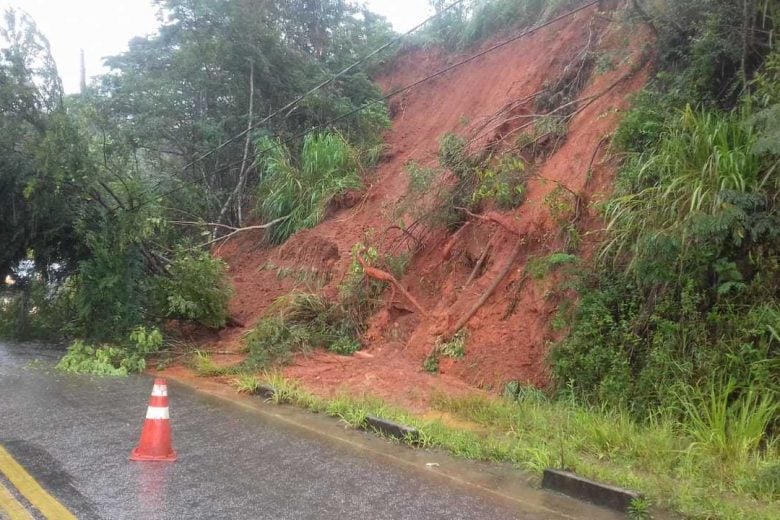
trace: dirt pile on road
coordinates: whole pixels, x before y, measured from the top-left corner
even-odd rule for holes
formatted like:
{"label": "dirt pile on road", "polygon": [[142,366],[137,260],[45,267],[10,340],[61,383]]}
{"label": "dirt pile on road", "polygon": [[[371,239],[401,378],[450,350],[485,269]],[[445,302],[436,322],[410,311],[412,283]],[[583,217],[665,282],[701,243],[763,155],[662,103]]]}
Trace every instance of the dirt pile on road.
{"label": "dirt pile on road", "polygon": [[[368,393],[413,407],[422,406],[434,391],[465,392],[475,387],[496,391],[509,381],[545,386],[548,382],[545,359],[549,344],[559,338],[566,323],[554,323],[557,310],[575,295],[560,287],[561,274],[530,275],[528,263],[556,252],[573,251],[585,258],[593,252],[602,224],[593,207],[610,192],[616,165],[609,153],[609,141],[632,94],[643,86],[648,68],[644,48],[650,37],[640,25],[614,21],[615,12],[601,13],[594,6],[463,65],[392,100],[393,125],[387,136],[388,151],[362,197],[353,207],[339,209],[323,224],[295,235],[284,245],[273,249],[263,245],[261,232],[241,235],[220,247],[217,253],[228,262],[235,287],[231,310],[236,320],[250,328],[275,299],[304,284],[333,297],[350,264],[353,245],[371,238],[380,249],[413,243],[416,252],[400,282],[430,314],[425,318],[396,291],[393,303],[387,290],[384,305],[372,320],[361,352],[350,358],[323,352],[298,357],[284,372],[318,393],[332,394],[346,388],[355,393]],[[395,209],[410,196],[407,163],[437,167],[440,138],[449,131],[468,138],[470,149],[520,153],[528,164],[529,178],[524,202],[516,210],[499,212],[493,207],[468,218],[469,224],[453,234],[442,227],[409,232],[415,237],[403,239]],[[474,48],[460,56],[439,51],[415,50],[402,54],[378,81],[387,92],[412,83],[478,51]],[[421,368],[439,337],[453,334],[453,329],[499,279],[497,287],[466,324],[466,353],[462,359],[440,358],[440,374],[431,375]],[[221,351],[238,349],[243,328],[225,329],[211,347]],[[543,124],[562,125],[564,131],[540,131]]]}

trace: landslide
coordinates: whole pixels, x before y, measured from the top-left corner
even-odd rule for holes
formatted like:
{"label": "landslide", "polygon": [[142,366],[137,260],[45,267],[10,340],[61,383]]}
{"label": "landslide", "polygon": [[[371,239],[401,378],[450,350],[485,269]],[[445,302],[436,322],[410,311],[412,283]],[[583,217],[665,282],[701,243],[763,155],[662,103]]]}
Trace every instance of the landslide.
{"label": "landslide", "polygon": [[[617,162],[609,152],[609,140],[633,94],[645,84],[650,57],[645,50],[652,37],[641,25],[615,19],[617,11],[601,12],[595,6],[553,24],[416,87],[391,101],[392,128],[386,136],[387,153],[361,197],[352,197],[315,229],[301,231],[280,247],[268,247],[261,232],[239,235],[215,250],[228,263],[235,290],[230,312],[238,325],[201,340],[214,352],[240,352],[241,338],[276,298],[313,281],[326,296],[334,297],[352,259],[352,246],[373,236],[379,248],[396,248],[401,241],[393,211],[410,196],[407,163],[437,166],[440,138],[449,131],[468,138],[471,149],[510,153],[519,135],[532,130],[542,105],[540,97],[572,86],[572,104],[546,108],[555,115],[567,114],[567,133],[554,140],[544,136],[533,153],[523,152],[530,171],[525,201],[516,210],[499,212],[489,206],[482,215],[468,216],[469,224],[453,234],[444,229],[418,230],[412,259],[400,283],[428,311],[425,317],[398,291],[385,291],[383,307],[372,319],[361,351],[349,358],[322,351],[298,356],[283,372],[312,391],[328,396],[341,391],[370,394],[416,409],[423,408],[433,392],[462,393],[480,389],[498,391],[510,380],[542,387],[550,383],[545,361],[548,346],[565,333],[565,324],[551,327],[557,310],[576,296],[564,287],[562,275],[553,273],[537,278],[527,275],[527,262],[565,249],[587,259],[598,243],[603,224],[594,206],[611,191]],[[376,81],[386,92],[414,82],[480,51],[480,47],[458,55],[442,50],[412,50],[402,53]],[[438,375],[425,372],[421,367],[439,337],[453,334],[453,328],[497,282],[497,286],[466,324],[466,355],[461,359],[442,358]],[[567,198],[574,207],[563,223],[555,210],[555,198]],[[471,284],[465,284],[488,246],[484,264]],[[485,50],[502,38],[482,44]]]}

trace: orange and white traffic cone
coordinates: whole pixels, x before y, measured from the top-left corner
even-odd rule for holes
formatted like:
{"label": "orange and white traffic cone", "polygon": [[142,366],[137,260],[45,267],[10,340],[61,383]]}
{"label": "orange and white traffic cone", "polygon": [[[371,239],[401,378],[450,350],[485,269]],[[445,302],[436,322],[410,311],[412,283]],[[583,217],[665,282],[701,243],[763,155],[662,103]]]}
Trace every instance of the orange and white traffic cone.
{"label": "orange and white traffic cone", "polygon": [[172,446],[166,381],[159,378],[155,380],[147,411],[146,417],[138,445],[131,453],[130,460],[135,461],[176,461],[176,454]]}

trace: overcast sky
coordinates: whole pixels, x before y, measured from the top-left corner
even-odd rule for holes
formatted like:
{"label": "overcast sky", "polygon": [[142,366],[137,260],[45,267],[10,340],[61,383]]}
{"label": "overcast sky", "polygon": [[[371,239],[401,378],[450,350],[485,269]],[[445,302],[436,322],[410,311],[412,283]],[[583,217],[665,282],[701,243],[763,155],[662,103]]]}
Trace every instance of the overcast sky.
{"label": "overcast sky", "polygon": [[[84,48],[87,76],[97,75],[103,72],[101,58],[122,52],[131,37],[153,33],[158,23],[150,0],[0,0],[0,12],[9,6],[20,8],[32,15],[40,29],[49,40],[66,92],[71,93],[77,92],[79,87],[79,51]],[[387,17],[397,31],[405,31],[418,24],[430,14],[427,0],[365,0],[371,9]]]}

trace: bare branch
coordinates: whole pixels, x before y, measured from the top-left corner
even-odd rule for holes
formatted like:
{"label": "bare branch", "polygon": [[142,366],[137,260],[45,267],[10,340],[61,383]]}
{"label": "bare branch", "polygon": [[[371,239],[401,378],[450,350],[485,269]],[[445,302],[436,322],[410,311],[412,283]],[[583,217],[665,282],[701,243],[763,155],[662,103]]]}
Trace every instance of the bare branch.
{"label": "bare branch", "polygon": [[231,230],[233,231],[241,229],[241,228],[219,223],[198,221],[168,221],[169,225],[170,224],[185,226],[212,227],[218,227]]}
{"label": "bare branch", "polygon": [[[287,215],[287,216],[279,218],[265,224],[234,229],[233,231],[225,235],[213,239],[193,247],[196,249],[209,246],[216,243],[224,241],[239,233],[254,230],[264,230],[289,219],[291,215]],[[208,225],[214,225],[213,223]]]}
{"label": "bare branch", "polygon": [[493,294],[497,288],[510,272],[513,265],[519,256],[526,241],[525,237],[518,238],[518,240],[506,264],[482,296],[456,324],[449,332],[444,335],[443,340],[448,341],[464,327],[468,322]]}

